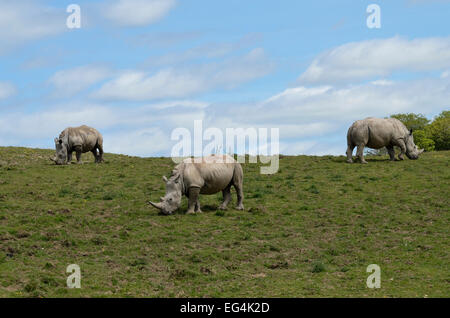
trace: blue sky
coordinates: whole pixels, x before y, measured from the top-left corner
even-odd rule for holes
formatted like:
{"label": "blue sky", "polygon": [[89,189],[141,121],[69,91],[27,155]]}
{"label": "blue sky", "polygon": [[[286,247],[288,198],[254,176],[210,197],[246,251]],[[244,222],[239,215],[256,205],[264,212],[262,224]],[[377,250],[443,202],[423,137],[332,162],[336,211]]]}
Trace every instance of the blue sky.
{"label": "blue sky", "polygon": [[[346,130],[353,121],[370,116],[382,117],[399,112],[416,112],[432,117],[450,107],[450,0],[341,1],[281,1],[249,0],[245,1],[167,0],[59,1],[0,1],[0,145],[53,148],[53,140],[65,127],[87,124],[97,128],[104,134],[106,152],[145,156],[169,155],[175,141],[170,140],[171,133],[177,126],[192,129],[194,120],[202,119],[204,127],[231,128],[280,128],[280,152],[286,154],[344,154],[346,147]],[[377,3],[381,9],[381,29],[369,29],[366,24],[368,4]],[[81,7],[81,29],[68,29],[66,8],[73,2]]]}

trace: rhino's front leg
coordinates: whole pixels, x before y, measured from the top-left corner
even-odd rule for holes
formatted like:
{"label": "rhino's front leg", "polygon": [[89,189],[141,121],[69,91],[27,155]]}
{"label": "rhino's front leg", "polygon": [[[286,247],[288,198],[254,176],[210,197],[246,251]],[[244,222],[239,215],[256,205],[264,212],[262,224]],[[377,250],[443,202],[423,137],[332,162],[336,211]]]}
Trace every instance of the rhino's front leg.
{"label": "rhino's front leg", "polygon": [[71,163],[72,159],[72,157],[73,153],[70,151],[69,150],[68,155],[67,163]]}
{"label": "rhino's front leg", "polygon": [[202,213],[202,211],[200,207],[200,203],[198,197],[195,205],[195,213]]}
{"label": "rhino's front leg", "polygon": [[399,148],[400,146],[401,152],[398,156],[399,160],[404,160],[404,156],[406,153],[406,146],[404,141],[403,140],[399,140],[398,143]]}
{"label": "rhino's front leg", "polygon": [[[188,207],[187,214],[194,214],[196,211],[196,206],[197,204],[200,191],[200,188],[196,187],[192,187],[187,191],[189,191],[188,196]],[[198,203],[198,208],[200,208],[199,204]]]}
{"label": "rhino's front leg", "polygon": [[389,155],[390,157],[390,161],[394,161],[396,160],[395,157],[395,151],[393,146],[388,146],[387,148],[386,146]]}

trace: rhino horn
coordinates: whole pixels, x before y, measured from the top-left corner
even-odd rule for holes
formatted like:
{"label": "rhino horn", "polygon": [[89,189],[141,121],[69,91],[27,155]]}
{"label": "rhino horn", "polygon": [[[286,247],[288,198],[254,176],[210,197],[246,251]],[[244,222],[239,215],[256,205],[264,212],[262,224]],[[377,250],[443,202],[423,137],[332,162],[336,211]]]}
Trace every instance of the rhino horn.
{"label": "rhino horn", "polygon": [[163,176],[163,180],[166,182],[168,182],[168,180],[166,176]]}
{"label": "rhino horn", "polygon": [[149,201],[149,205],[150,204],[154,207],[160,210],[162,209],[162,203],[156,203]]}
{"label": "rhino horn", "polygon": [[54,162],[56,162],[56,161],[55,157],[51,158],[53,157],[49,157],[50,160]]}
{"label": "rhino horn", "polygon": [[419,149],[418,153],[420,154],[424,152],[424,149]]}

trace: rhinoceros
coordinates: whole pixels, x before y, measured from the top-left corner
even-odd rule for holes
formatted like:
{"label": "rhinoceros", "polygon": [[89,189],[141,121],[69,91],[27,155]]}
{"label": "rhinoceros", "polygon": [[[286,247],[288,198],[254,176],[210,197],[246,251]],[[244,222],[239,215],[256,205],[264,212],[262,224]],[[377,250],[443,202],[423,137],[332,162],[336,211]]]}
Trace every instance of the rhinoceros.
{"label": "rhinoceros", "polygon": [[364,160],[363,153],[364,147],[378,149],[386,147],[391,161],[395,161],[395,155],[394,146],[400,147],[401,152],[398,156],[399,160],[404,160],[404,153],[410,159],[417,160],[424,149],[418,149],[414,142],[412,130],[408,130],[402,122],[394,118],[383,119],[370,117],[365,119],[354,122],[347,132],[347,162],[352,163],[352,157],[353,149],[357,146],[357,155],[361,163],[368,163]]}
{"label": "rhinoceros", "polygon": [[187,214],[201,213],[199,198],[199,194],[214,194],[222,191],[223,197],[223,201],[219,208],[225,210],[231,199],[231,185],[236,189],[238,202],[236,209],[240,210],[244,210],[243,199],[243,171],[241,165],[230,156],[226,155],[213,155],[204,157],[185,159],[175,167],[169,179],[164,176],[163,179],[166,184],[166,193],[159,203],[148,202],[154,207],[160,210],[162,214],[169,215],[178,209],[181,204],[182,195],[188,196],[188,207]]}
{"label": "rhinoceros", "polygon": [[92,152],[95,158],[95,162],[99,163],[103,161],[103,137],[96,129],[84,125],[77,127],[69,127],[63,130],[59,136],[59,138],[55,138],[55,143],[56,153],[54,157],[49,159],[60,165],[70,163],[72,159],[72,152],[76,152],[77,163],[81,163],[81,153]]}

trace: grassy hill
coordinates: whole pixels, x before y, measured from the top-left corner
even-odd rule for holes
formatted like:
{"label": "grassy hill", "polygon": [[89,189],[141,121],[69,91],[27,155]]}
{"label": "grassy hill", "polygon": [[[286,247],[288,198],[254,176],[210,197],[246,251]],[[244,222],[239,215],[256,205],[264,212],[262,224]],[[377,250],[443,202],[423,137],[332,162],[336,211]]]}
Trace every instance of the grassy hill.
{"label": "grassy hill", "polygon": [[[105,154],[105,164],[94,165],[92,154],[83,154],[84,165],[55,166],[47,159],[54,151],[36,149],[0,147],[0,296],[67,297],[127,296],[144,297],[370,297],[450,297],[450,218],[449,207],[450,151],[426,153],[417,161],[389,162],[386,157],[368,157],[369,165],[346,164],[344,157],[315,157],[309,156],[281,157],[280,172],[274,175],[261,175],[257,164],[244,164],[245,211],[234,211],[235,195],[228,211],[217,211],[222,195],[201,196],[203,215],[186,215],[186,197],[179,212],[172,216],[161,216],[145,202],[157,199],[165,193],[162,176],[169,174],[173,166],[170,158],[142,158]],[[81,267],[81,289],[67,289],[66,284],[66,266],[74,263]],[[367,266],[374,263],[381,267],[381,289],[366,288]]]}

